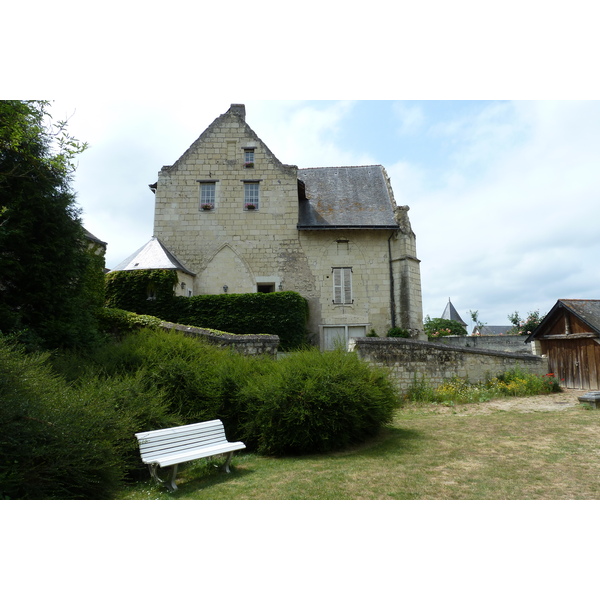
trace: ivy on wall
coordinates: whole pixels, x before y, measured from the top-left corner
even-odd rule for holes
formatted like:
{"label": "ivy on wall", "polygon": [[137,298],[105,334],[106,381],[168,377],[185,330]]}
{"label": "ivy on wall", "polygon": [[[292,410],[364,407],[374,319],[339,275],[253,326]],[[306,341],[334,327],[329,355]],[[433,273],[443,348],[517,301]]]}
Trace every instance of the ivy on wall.
{"label": "ivy on wall", "polygon": [[218,330],[236,334],[270,334],[279,336],[281,349],[286,350],[297,348],[306,342],[306,325],[308,317],[308,302],[296,292],[204,295],[190,297],[174,296],[177,283],[177,273],[171,270],[134,270],[112,272],[107,275],[106,295],[107,307],[120,309],[140,314],[154,316],[173,323]]}
{"label": "ivy on wall", "polygon": [[174,270],[144,270],[114,271],[107,274],[106,279],[106,306],[110,308],[117,308],[139,314],[155,316],[165,320],[171,320],[175,296],[174,291],[178,281],[177,274]]}

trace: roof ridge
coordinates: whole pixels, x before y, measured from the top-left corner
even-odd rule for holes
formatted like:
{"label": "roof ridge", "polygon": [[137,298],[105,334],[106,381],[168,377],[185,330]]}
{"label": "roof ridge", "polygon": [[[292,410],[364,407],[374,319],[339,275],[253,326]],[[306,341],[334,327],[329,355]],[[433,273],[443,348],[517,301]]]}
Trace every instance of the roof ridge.
{"label": "roof ridge", "polygon": [[324,169],[347,168],[356,168],[379,167],[384,167],[380,164],[371,164],[369,165],[340,165],[336,166],[316,167],[308,167],[298,168],[298,170],[320,169]]}

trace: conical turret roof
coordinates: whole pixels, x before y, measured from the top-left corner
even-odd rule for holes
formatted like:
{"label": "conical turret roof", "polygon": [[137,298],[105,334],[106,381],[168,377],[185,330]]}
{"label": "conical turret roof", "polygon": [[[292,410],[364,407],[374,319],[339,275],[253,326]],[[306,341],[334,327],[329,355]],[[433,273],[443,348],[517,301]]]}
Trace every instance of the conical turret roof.
{"label": "conical turret roof", "polygon": [[442,315],[442,319],[452,320],[457,322],[464,326],[468,325],[463,320],[451,302],[449,297],[448,303]]}

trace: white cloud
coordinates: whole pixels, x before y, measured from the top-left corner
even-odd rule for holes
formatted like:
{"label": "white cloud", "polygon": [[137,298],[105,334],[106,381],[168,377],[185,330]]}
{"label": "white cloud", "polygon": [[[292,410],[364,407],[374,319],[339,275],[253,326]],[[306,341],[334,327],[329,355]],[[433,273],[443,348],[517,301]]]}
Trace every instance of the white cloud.
{"label": "white cloud", "polygon": [[526,102],[495,105],[467,120],[455,121],[438,128],[439,135],[456,137],[456,151],[445,177],[460,183],[434,192],[425,185],[421,190],[421,200],[414,203],[423,276],[424,303],[434,317],[441,313],[450,294],[458,310],[478,309],[482,319],[490,324],[506,324],[506,315],[516,310],[523,314],[538,308],[546,312],[560,296],[598,297],[600,284],[596,260],[600,247],[594,232],[600,216],[600,170],[596,167],[600,153],[600,104]]}
{"label": "white cloud", "polygon": [[342,148],[336,142],[337,133],[351,113],[354,103],[348,100],[328,103],[286,102],[246,103],[246,118],[248,123],[261,139],[280,160],[287,164],[295,164],[301,168],[361,164],[371,164],[375,160],[367,154],[356,151],[360,144],[349,148]]}

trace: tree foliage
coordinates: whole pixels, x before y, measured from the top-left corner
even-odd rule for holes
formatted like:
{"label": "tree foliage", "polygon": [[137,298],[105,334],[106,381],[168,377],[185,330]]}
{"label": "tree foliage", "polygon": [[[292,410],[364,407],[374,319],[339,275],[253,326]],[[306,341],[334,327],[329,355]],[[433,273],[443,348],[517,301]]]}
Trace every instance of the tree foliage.
{"label": "tree foliage", "polygon": [[424,330],[429,338],[437,338],[452,335],[466,335],[467,333],[466,328],[456,321],[448,319],[438,318],[432,319],[427,315],[424,321]]}
{"label": "tree foliage", "polygon": [[534,331],[545,317],[545,315],[540,315],[539,309],[534,311],[530,311],[525,319],[522,319],[517,311],[507,316],[509,321],[513,326],[511,330],[509,330],[508,334],[517,335],[529,335]]}
{"label": "tree foliage", "polygon": [[101,300],[87,285],[95,286],[92,266],[98,260],[89,250],[71,186],[76,155],[87,147],[68,134],[65,122],[52,122],[49,113],[49,103],[44,101],[0,101],[0,291],[0,333],[15,333],[48,347],[82,344],[93,335],[94,325],[91,311]]}

